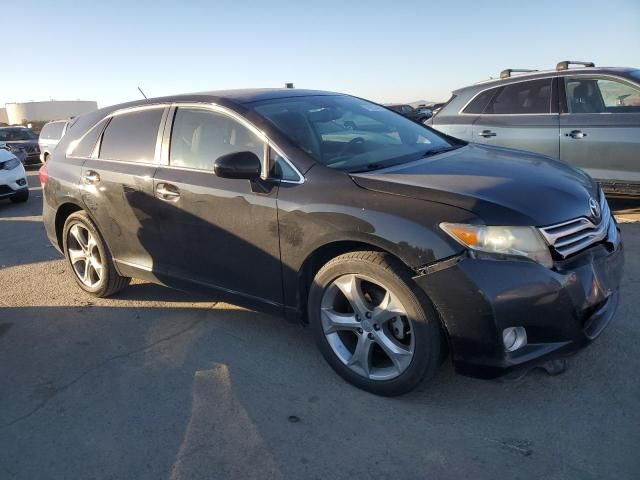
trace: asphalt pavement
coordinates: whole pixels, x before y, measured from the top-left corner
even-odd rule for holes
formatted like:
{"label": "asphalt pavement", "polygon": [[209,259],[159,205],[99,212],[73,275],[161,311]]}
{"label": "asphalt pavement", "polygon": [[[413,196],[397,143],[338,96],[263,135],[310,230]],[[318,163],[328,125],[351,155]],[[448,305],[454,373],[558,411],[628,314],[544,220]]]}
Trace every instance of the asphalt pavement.
{"label": "asphalt pavement", "polygon": [[278,318],[138,281],[113,299],[94,299],[76,287],[64,259],[47,241],[41,221],[41,192],[37,184],[37,172],[30,172],[31,199],[21,206],[0,200],[0,479],[353,479],[630,479],[639,477],[640,411],[640,289],[640,201],[614,201],[611,206],[619,213],[627,255],[620,310],[611,325],[593,345],[570,360],[567,372],[554,378],[538,370],[515,382],[482,381],[456,375],[447,361],[432,382],[405,396],[391,399],[372,396],[345,383],[328,367],[316,349],[307,329]]}

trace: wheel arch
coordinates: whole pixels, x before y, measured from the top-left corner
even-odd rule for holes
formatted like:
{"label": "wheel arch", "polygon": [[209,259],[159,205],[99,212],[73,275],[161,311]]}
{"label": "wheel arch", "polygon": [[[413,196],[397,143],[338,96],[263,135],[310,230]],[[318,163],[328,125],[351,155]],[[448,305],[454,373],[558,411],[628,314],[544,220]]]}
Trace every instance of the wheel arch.
{"label": "wheel arch", "polygon": [[62,236],[65,223],[71,214],[81,211],[85,211],[90,218],[91,216],[87,210],[78,203],[71,201],[66,201],[57,208],[54,222],[56,235],[56,239],[61,252],[63,249],[63,241]]}
{"label": "wheel arch", "polygon": [[410,271],[414,271],[402,258],[389,249],[378,243],[365,240],[336,240],[324,244],[317,247],[308,254],[298,270],[297,281],[297,300],[298,306],[303,323],[307,323],[306,314],[307,303],[310,285],[317,272],[330,260],[340,255],[351,252],[364,250],[377,251],[384,253],[389,254],[403,265]]}

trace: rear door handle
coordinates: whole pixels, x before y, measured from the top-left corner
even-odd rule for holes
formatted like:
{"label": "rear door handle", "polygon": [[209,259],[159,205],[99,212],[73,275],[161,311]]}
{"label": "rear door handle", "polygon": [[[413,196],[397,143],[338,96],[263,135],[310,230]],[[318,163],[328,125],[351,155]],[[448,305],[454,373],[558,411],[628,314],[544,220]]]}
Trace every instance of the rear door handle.
{"label": "rear door handle", "polygon": [[83,177],[83,181],[84,183],[89,185],[93,185],[97,184],[100,180],[100,176],[96,171],[90,170],[88,170],[84,172]]}
{"label": "rear door handle", "polygon": [[179,189],[175,186],[170,184],[164,183],[158,183],[155,190],[156,195],[159,199],[167,201],[176,201],[180,198],[180,194]]}
{"label": "rear door handle", "polygon": [[491,137],[495,137],[496,135],[497,134],[489,130],[482,130],[478,135],[485,138]]}
{"label": "rear door handle", "polygon": [[573,130],[569,133],[567,133],[564,135],[575,139],[581,139],[587,136],[587,134],[579,130]]}

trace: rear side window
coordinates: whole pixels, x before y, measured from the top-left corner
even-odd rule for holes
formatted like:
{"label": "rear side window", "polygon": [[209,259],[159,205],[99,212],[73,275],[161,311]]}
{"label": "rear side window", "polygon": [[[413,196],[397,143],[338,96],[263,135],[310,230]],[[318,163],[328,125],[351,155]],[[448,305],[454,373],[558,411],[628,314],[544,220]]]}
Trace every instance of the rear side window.
{"label": "rear side window", "polygon": [[213,170],[214,161],[221,156],[231,153],[246,151],[254,152],[262,161],[264,154],[264,142],[248,128],[234,119],[226,115],[208,110],[195,108],[177,108],[172,128],[169,164],[176,166],[206,170]]}
{"label": "rear side window", "polygon": [[51,123],[44,126],[41,132],[40,136],[45,139],[59,140],[61,138],[65,123],[63,122],[54,122],[56,123]]}
{"label": "rear side window", "polygon": [[550,77],[545,79],[521,82],[503,86],[491,100],[485,109],[483,114],[541,114],[550,113],[552,80]]}
{"label": "rear side window", "polygon": [[105,124],[109,120],[102,120],[84,135],[76,146],[73,150],[72,155],[78,157],[83,157],[87,158],[91,156],[93,152],[99,136],[101,134]]}
{"label": "rear side window", "polygon": [[496,88],[485,91],[477,95],[467,106],[463,111],[463,113],[472,114],[481,114],[492,98],[500,88]]}
{"label": "rear side window", "polygon": [[154,108],[128,113],[120,114],[113,117],[106,128],[101,141],[99,158],[113,160],[146,163],[154,162],[155,151],[159,128],[164,110],[163,108]]}

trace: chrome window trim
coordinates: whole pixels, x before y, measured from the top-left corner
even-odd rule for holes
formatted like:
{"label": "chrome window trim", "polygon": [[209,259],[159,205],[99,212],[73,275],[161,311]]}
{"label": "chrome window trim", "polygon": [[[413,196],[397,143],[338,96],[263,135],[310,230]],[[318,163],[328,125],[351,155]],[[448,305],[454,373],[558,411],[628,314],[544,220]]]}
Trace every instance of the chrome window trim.
{"label": "chrome window trim", "polygon": [[295,172],[299,176],[297,181],[290,180],[278,179],[281,183],[302,184],[305,182],[305,178],[295,165],[291,162],[281,149],[261,130],[241,115],[234,111],[228,108],[212,102],[173,102],[170,109],[164,129],[164,136],[165,140],[162,145],[160,163],[165,168],[177,169],[214,174],[213,170],[199,169],[187,167],[170,165],[169,159],[171,135],[171,131],[175,114],[176,108],[198,108],[215,112],[228,116],[237,121],[255,134],[264,142],[265,148],[262,161],[262,173],[261,178],[264,180],[268,179],[269,161],[268,149],[273,148],[287,163]]}
{"label": "chrome window trim", "polygon": [[[80,137],[72,142],[67,149],[67,157],[76,158],[84,158],[97,159],[106,161],[117,162],[132,164],[137,164],[150,165],[157,164],[157,159],[159,155],[157,138],[154,154],[154,158],[152,162],[133,162],[114,159],[99,158],[98,156],[104,132],[113,117],[124,114],[147,110],[162,108],[166,109],[169,105],[167,102],[157,104],[129,107],[113,111],[100,119]],[[93,150],[89,157],[74,156],[73,152],[79,143],[95,128],[102,122],[105,123],[99,135]],[[166,110],[161,120],[161,126],[164,125]],[[159,128],[159,132],[162,133],[162,128]]]}
{"label": "chrome window trim", "polygon": [[[556,75],[542,77],[529,79],[522,79],[515,81],[506,82],[502,85],[495,85],[479,91],[458,111],[458,115],[465,116],[540,116],[557,115],[559,114],[550,112],[546,113],[527,113],[521,114],[505,113],[497,114],[493,113],[489,114],[481,113],[464,113],[463,110],[479,95],[490,90],[496,89],[515,84],[520,83],[541,80],[552,80],[558,76]],[[552,98],[550,98],[550,110]]]}

